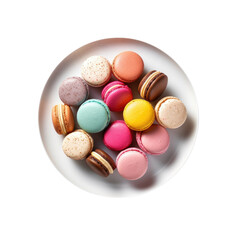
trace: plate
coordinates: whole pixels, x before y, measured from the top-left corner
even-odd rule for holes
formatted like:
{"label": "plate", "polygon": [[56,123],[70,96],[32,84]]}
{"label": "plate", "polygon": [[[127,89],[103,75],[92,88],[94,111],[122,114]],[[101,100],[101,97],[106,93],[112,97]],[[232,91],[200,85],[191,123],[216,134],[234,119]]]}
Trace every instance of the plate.
{"label": "plate", "polygon": [[[116,197],[129,196],[144,193],[156,189],[162,184],[172,177],[183,165],[188,157],[193,147],[197,133],[198,123],[198,108],[195,94],[192,86],[186,75],[177,63],[170,57],[162,51],[155,47],[147,43],[133,39],[119,38],[110,38],[96,41],[83,46],[78,49],[66,57],[55,69],[49,78],[45,86],[41,97],[39,109],[39,123],[40,133],[43,144],[50,159],[56,168],[69,180],[83,190],[100,195]],[[170,137],[170,146],[165,154],[157,156],[148,155],[149,163],[149,169],[143,178],[135,181],[130,181],[123,179],[118,173],[116,169],[112,175],[107,178],[103,178],[97,175],[87,166],[85,161],[75,161],[65,156],[62,150],[62,141],[64,137],[57,134],[53,127],[51,117],[51,110],[53,106],[61,102],[58,95],[58,89],[62,81],[66,78],[72,76],[80,76],[80,67],[84,60],[93,55],[100,55],[105,57],[111,62],[116,55],[121,52],[129,50],[135,51],[144,59],[144,71],[145,73],[151,70],[158,70],[165,73],[168,77],[168,85],[161,98],[165,96],[172,95],[181,99],[187,108],[188,113],[188,117],[184,125],[177,129],[172,130],[168,130]],[[110,151],[103,143],[103,132],[96,134],[92,134],[95,144],[95,148],[99,148],[104,150],[116,159],[118,152]],[[89,98],[96,98],[101,99],[101,92],[102,88],[96,88],[90,87],[90,94]],[[141,98],[137,91],[138,81],[128,85],[132,88],[134,98]],[[115,113],[111,112],[111,120],[122,119],[122,113]],[[72,108],[75,114],[78,108]],[[132,146],[137,146],[135,139]],[[155,106],[157,100],[151,103]]]}

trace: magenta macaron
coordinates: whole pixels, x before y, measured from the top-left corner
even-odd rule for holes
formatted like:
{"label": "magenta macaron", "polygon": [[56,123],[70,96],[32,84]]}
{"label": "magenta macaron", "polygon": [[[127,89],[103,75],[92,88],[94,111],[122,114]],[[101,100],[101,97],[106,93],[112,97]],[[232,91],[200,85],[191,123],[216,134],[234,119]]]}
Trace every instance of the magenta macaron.
{"label": "magenta macaron", "polygon": [[112,82],[111,82],[104,87],[102,91],[102,98],[104,101],[108,106],[110,110],[114,112],[119,112],[124,110],[125,105],[133,99],[133,97],[131,89],[125,84],[119,81],[114,81]]}
{"label": "magenta macaron", "polygon": [[144,131],[136,133],[136,139],[139,146],[143,151],[149,154],[155,155],[159,155],[165,153],[169,147],[170,141],[169,135],[166,129],[160,125],[154,123],[151,127]]}
{"label": "magenta macaron", "polygon": [[137,148],[128,148],[119,153],[116,160],[116,164],[119,174],[124,178],[128,180],[136,180],[144,176],[148,168],[148,160],[146,154],[141,150]]}
{"label": "magenta macaron", "polygon": [[132,133],[123,120],[116,120],[106,129],[103,140],[104,144],[110,149],[116,151],[120,151],[128,147],[132,142]]}

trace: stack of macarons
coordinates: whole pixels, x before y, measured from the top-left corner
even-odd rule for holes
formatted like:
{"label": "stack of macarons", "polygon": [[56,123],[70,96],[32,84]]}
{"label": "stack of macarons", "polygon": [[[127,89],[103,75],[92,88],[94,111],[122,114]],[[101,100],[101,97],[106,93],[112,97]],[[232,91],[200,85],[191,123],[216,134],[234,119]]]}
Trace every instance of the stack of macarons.
{"label": "stack of macarons", "polygon": [[[152,70],[144,74],[144,62],[142,58],[138,53],[131,51],[124,51],[115,56],[111,64],[107,59],[101,56],[92,56],[86,59],[79,68],[81,77],[69,77],[63,81],[59,87],[59,97],[62,102],[52,107],[52,120],[55,131],[59,134],[64,136],[62,144],[62,149],[66,156],[75,160],[85,160],[87,164],[93,171],[101,176],[106,177],[114,173],[115,168],[123,178],[130,180],[136,180],[144,176],[148,168],[148,159],[147,154],[156,155],[160,155],[166,152],[170,143],[170,139],[166,128],[174,129],[183,125],[187,117],[186,107],[181,100],[173,96],[168,96],[160,99],[161,95],[167,87],[168,81],[167,75],[157,70]],[[116,161],[107,153],[100,149],[94,149],[94,139],[91,133],[98,133],[104,131],[103,138],[103,142],[108,149],[119,152]],[[98,99],[88,99],[90,90],[89,86],[94,87],[103,87],[101,94],[102,100]],[[138,91],[141,98],[137,99],[133,99],[132,89],[128,84],[139,80]],[[111,122],[111,112],[122,112],[123,116],[123,120],[118,120]],[[138,147],[131,146],[133,139],[134,131]],[[76,116],[73,115],[72,107],[77,108]],[[159,100],[154,107],[152,102],[159,98]],[[79,127],[75,128],[77,120]]]}

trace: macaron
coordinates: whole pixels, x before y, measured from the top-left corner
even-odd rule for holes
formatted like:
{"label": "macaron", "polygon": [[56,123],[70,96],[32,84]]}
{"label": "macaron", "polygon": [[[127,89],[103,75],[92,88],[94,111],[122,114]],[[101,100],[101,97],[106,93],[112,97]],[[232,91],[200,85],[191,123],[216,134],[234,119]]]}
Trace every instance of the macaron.
{"label": "macaron", "polygon": [[153,101],[159,97],[163,92],[166,89],[168,81],[168,77],[163,73],[155,70],[148,72],[142,79],[139,84],[138,89],[139,93],[141,96],[143,98],[149,101]]}
{"label": "macaron", "polygon": [[154,110],[152,106],[148,101],[141,99],[135,99],[131,101],[125,106],[123,113],[123,117],[125,122],[129,128],[135,131],[141,131],[145,130],[150,127],[153,123],[155,118]]}
{"label": "macaron", "polygon": [[136,180],[144,176],[148,168],[148,159],[145,153],[141,150],[137,148],[128,148],[119,153],[118,157],[117,155],[116,163],[119,174],[124,178],[128,180]]}
{"label": "macaron", "polygon": [[87,157],[86,162],[87,164],[93,171],[101,176],[106,177],[113,173],[116,168],[115,162],[114,161],[107,153],[102,150],[98,149],[93,150],[95,151],[90,152],[92,153]]}
{"label": "macaron", "polygon": [[168,96],[163,98],[156,104],[155,108],[155,112],[156,118],[159,124],[166,128],[175,129],[183,125],[187,117],[187,111],[185,106],[181,100],[175,97],[171,96]]}
{"label": "macaron", "polygon": [[114,59],[112,65],[112,70],[113,74],[118,80],[123,82],[130,83],[136,81],[141,75],[143,71],[144,67],[144,63],[140,55],[139,56],[136,52],[130,51],[126,51],[119,53]]}
{"label": "macaron", "polygon": [[90,86],[95,87],[100,87],[104,85],[110,80],[112,71],[111,68],[111,66],[108,60],[105,58],[101,56],[91,56],[84,61],[81,67],[81,73],[82,77]]}
{"label": "macaron", "polygon": [[79,77],[69,77],[62,82],[59,88],[59,96],[63,103],[64,103],[71,106],[78,106],[82,103],[87,99],[89,94],[89,90],[88,86],[84,80],[83,80]]}
{"label": "macaron", "polygon": [[65,137],[63,141],[62,146],[63,151],[66,155],[72,159],[77,160],[82,160],[88,156],[92,150],[93,149],[93,145],[94,143],[92,138],[89,134],[84,131],[80,129],[78,129],[71,133],[66,136]]}
{"label": "macaron", "polygon": [[118,112],[123,111],[124,108],[127,103],[133,99],[133,97],[131,89],[125,84],[119,81],[114,81],[109,83],[103,88],[101,96],[104,101],[108,106],[110,110],[114,112]]}
{"label": "macaron", "polygon": [[110,149],[116,151],[120,151],[128,147],[132,142],[132,133],[123,120],[116,120],[107,128],[104,134],[103,141],[106,146]]}
{"label": "macaron", "polygon": [[165,153],[169,147],[170,141],[169,135],[166,129],[160,125],[154,123],[151,127],[144,131],[136,133],[136,139],[139,146],[143,151],[149,154],[155,155],[159,155]]}
{"label": "macaron", "polygon": [[92,99],[85,101],[79,108],[77,112],[77,121],[80,127],[84,130],[89,133],[97,133],[103,130],[109,125],[110,119],[110,112],[108,107],[103,101],[96,99]]}
{"label": "macaron", "polygon": [[57,104],[59,105],[55,105],[52,109],[52,121],[54,128],[57,133],[61,135],[65,135],[68,133],[72,132],[74,129],[74,117],[71,108],[67,105],[61,104]]}

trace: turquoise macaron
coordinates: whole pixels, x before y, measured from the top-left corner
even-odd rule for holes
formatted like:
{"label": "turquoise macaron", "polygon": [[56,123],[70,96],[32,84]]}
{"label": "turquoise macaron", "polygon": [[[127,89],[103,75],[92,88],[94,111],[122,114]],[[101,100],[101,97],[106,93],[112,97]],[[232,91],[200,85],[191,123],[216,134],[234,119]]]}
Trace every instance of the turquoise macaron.
{"label": "turquoise macaron", "polygon": [[92,99],[85,101],[79,108],[77,112],[77,121],[80,127],[84,130],[89,133],[97,133],[102,131],[109,125],[110,121],[110,112],[108,107],[103,101],[96,99]]}

